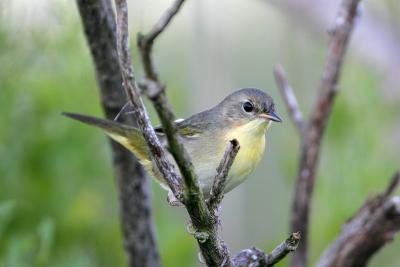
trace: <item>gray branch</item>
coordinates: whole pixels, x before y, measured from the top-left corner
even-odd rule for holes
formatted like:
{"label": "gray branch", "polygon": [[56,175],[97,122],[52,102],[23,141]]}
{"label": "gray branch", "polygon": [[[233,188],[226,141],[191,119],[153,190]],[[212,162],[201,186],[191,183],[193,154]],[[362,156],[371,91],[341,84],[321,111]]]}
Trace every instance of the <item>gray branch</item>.
{"label": "gray branch", "polygon": [[152,60],[152,49],[155,39],[163,32],[182,6],[185,0],[176,0],[173,4],[164,14],[148,34],[138,34],[138,44],[145,73],[147,79],[145,83],[150,100],[152,101],[160,120],[168,141],[169,149],[177,164],[181,173],[186,186],[185,195],[183,200],[191,216],[197,214],[197,218],[191,218],[202,223],[198,225],[201,229],[201,224],[206,224],[208,214],[208,210],[205,204],[203,195],[197,180],[191,160],[189,155],[181,143],[178,139],[178,132],[175,123],[175,117],[169,104],[165,94],[165,87],[159,81],[155,65]]}
{"label": "gray branch", "polygon": [[177,13],[185,0],[178,0],[174,2],[172,7],[168,9],[159,21],[148,34],[144,35],[140,34],[138,37],[138,43],[143,65],[145,70],[147,90],[150,88],[156,88],[155,90],[151,90],[153,93],[149,95],[158,115],[167,138],[169,149],[177,164],[181,173],[186,186],[185,195],[183,201],[188,209],[194,209],[192,213],[189,210],[189,214],[200,213],[200,218],[195,218],[205,223],[208,210],[205,204],[203,195],[197,180],[191,160],[189,155],[178,138],[178,132],[175,123],[175,117],[169,104],[165,94],[165,87],[159,82],[157,73],[154,64],[151,59],[151,52],[154,41],[166,28],[173,18]]}
{"label": "gray branch", "polygon": [[223,198],[223,193],[225,188],[228,175],[229,171],[240,148],[239,142],[235,138],[229,142],[229,143],[226,149],[223,157],[217,169],[217,175],[215,176],[213,184],[210,193],[210,198],[208,201],[208,206],[211,212],[216,215],[219,206]]}
{"label": "gray branch", "polygon": [[393,177],[388,187],[385,192],[368,200],[360,209],[342,228],[341,232],[338,236],[324,252],[316,266],[319,267],[362,267],[366,265],[373,254],[375,253],[387,243],[393,240],[394,236],[400,229],[400,196],[390,197],[399,184],[400,176],[397,172]]}
{"label": "gray branch", "polygon": [[151,152],[152,157],[156,164],[158,169],[161,173],[171,189],[176,198],[179,200],[183,200],[181,178],[177,173],[173,165],[167,160],[165,151],[157,137],[149,119],[149,118],[140,96],[140,90],[138,89],[134,75],[129,49],[128,20],[128,9],[126,1],[122,0],[116,0],[117,14],[117,47],[118,55],[123,81],[123,87],[131,103],[136,116],[138,125]]}
{"label": "gray branch", "polygon": [[[142,61],[145,72],[147,78],[158,82],[158,74],[154,63],[152,59],[152,50],[155,39],[163,32],[175,16],[179,11],[185,0],[175,0],[172,6],[168,9],[166,11],[156,24],[155,24],[150,32],[145,35],[139,33],[137,41],[141,53]],[[157,87],[158,91],[163,87]],[[157,95],[157,92],[153,93]]]}
{"label": "gray branch", "polygon": [[256,267],[269,267],[273,266],[285,257],[288,253],[295,251],[300,241],[301,237],[300,233],[294,233],[284,241],[275,248],[270,254],[266,254],[262,251],[256,248],[245,249],[237,254],[232,260],[234,266],[239,267],[248,267],[252,266]]}
{"label": "gray branch", "polygon": [[328,121],[336,94],[338,90],[338,83],[341,71],[343,60],[354,25],[360,0],[343,0],[338,12],[331,35],[325,66],[323,71],[318,93],[318,98],[312,110],[308,124],[301,142],[302,146],[298,175],[297,175],[292,208],[290,227],[291,231],[301,231],[303,238],[289,265],[291,267],[303,267],[307,266],[309,220],[310,209],[321,143],[324,133],[325,127]]}
{"label": "gray branch", "polygon": [[288,254],[296,250],[300,240],[301,236],[300,232],[295,232],[297,233],[294,233],[282,243],[273,250],[267,257],[267,266],[272,266],[278,262],[282,259]]}
{"label": "gray branch", "polygon": [[274,69],[274,76],[282,97],[288,109],[289,115],[296,127],[301,137],[305,136],[304,135],[305,129],[305,123],[303,119],[303,115],[300,109],[295,95],[292,88],[288,82],[283,68],[281,65],[277,65]]}
{"label": "gray branch", "polygon": [[[124,246],[128,259],[129,266],[157,267],[161,265],[154,231],[154,222],[152,213],[151,192],[149,181],[143,168],[131,153],[114,141],[110,141],[112,150],[114,171],[118,190],[120,211],[123,234]],[[107,118],[113,119],[126,101],[122,86],[122,81],[115,41],[115,20],[111,2],[107,0],[76,0],[79,10],[88,45],[94,62],[103,108]],[[137,124],[132,117],[124,117],[122,122],[131,125]]]}

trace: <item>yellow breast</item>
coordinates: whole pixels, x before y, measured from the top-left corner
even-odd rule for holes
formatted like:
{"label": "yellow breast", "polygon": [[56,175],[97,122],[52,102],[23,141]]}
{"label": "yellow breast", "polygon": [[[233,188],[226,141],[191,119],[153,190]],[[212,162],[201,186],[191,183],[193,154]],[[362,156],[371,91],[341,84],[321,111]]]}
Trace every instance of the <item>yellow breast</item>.
{"label": "yellow breast", "polygon": [[226,188],[226,192],[231,190],[245,180],[247,177],[255,168],[261,160],[265,150],[265,133],[271,123],[261,119],[259,120],[255,120],[231,130],[226,135],[226,141],[236,138],[239,141],[240,149],[230,171]]}

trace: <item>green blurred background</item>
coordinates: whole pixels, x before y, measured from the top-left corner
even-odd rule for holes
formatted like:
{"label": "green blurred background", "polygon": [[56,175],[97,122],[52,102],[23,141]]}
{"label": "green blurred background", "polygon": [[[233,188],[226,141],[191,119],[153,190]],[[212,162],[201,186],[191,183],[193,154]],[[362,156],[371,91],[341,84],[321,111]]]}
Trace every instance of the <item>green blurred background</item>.
{"label": "green blurred background", "polygon": [[[120,228],[116,190],[112,172],[110,149],[105,136],[101,132],[60,117],[61,110],[102,116],[93,67],[81,26],[75,1],[25,0],[1,0],[0,8],[0,267],[51,266],[126,266]],[[269,251],[288,235],[288,217],[299,148],[298,136],[289,119],[273,79],[272,70],[275,63],[280,62],[286,69],[303,111],[307,114],[314,100],[328,41],[326,30],[333,20],[339,1],[325,0],[221,0],[189,1],[156,44],[155,57],[162,79],[168,86],[168,95],[177,116],[185,117],[209,107],[233,90],[243,87],[259,87],[269,92],[275,99],[284,123],[272,127],[268,134],[268,152],[259,167],[248,181],[225,197],[223,204],[223,236],[233,252],[253,245]],[[314,199],[311,226],[311,261],[315,262],[323,250],[338,232],[342,223],[353,214],[369,195],[383,190],[394,171],[399,168],[400,126],[400,6],[397,0],[377,1],[366,1],[348,52],[338,95],[324,141]],[[186,231],[187,217],[183,209],[169,207],[165,200],[166,193],[153,182],[153,192],[158,241],[164,266],[199,266],[195,241]],[[130,1],[130,29],[133,37],[139,31],[147,31],[171,2],[162,0]],[[398,239],[384,248],[373,260],[371,266],[400,267],[399,243]],[[141,74],[136,48],[133,52],[137,74]],[[155,125],[158,120],[148,104]],[[277,266],[286,266],[285,260]]]}

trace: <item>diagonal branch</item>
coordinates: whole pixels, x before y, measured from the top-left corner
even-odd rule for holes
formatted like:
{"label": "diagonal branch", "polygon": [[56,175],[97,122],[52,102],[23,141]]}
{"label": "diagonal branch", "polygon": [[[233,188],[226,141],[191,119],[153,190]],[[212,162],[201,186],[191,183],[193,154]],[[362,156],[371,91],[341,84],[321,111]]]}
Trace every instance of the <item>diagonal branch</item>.
{"label": "diagonal branch", "polygon": [[206,224],[208,213],[209,213],[204,201],[204,197],[200,189],[191,161],[190,157],[180,142],[177,137],[177,128],[175,124],[175,116],[174,116],[165,94],[165,87],[159,81],[155,65],[152,59],[152,49],[155,39],[163,32],[184,3],[184,0],[176,0],[173,4],[164,14],[148,34],[143,35],[141,34],[138,35],[138,45],[146,77],[147,78],[145,83],[148,95],[154,106],[158,115],[167,138],[170,151],[176,162],[182,175],[187,190],[183,200],[191,216],[196,216],[191,220],[199,222],[198,228],[202,228],[202,224]]}
{"label": "diagonal branch", "polygon": [[156,68],[152,59],[152,50],[155,39],[162,33],[172,20],[179,11],[185,0],[176,0],[170,8],[166,10],[164,14],[154,26],[150,32],[145,35],[141,34],[138,35],[138,46],[140,49],[143,65],[147,78],[158,82],[158,74]]}
{"label": "diagonal branch", "polygon": [[343,0],[336,18],[334,27],[329,45],[326,61],[319,88],[319,94],[314,107],[311,113],[309,123],[302,141],[302,147],[299,170],[296,180],[295,191],[293,201],[290,227],[291,231],[302,231],[303,239],[292,259],[289,266],[292,267],[302,267],[307,266],[308,240],[310,205],[312,197],[317,166],[320,151],[320,147],[326,125],[330,115],[332,107],[338,88],[338,83],[341,71],[344,56],[355,21],[360,0]]}
{"label": "diagonal branch", "polygon": [[[173,18],[177,13],[184,2],[184,0],[178,0],[174,2],[172,7],[168,9],[158,22],[148,34],[138,36],[138,44],[147,79],[145,83],[148,89],[155,88],[149,96],[153,103],[160,120],[168,141],[169,149],[177,164],[181,173],[186,186],[186,195],[184,200],[188,206],[192,207],[202,214],[207,214],[208,210],[204,203],[204,198],[200,189],[191,161],[190,157],[177,137],[178,132],[175,123],[175,117],[169,104],[165,94],[165,87],[159,82],[157,73],[153,62],[151,59],[151,52],[154,41],[160,33],[164,31]],[[197,220],[203,220],[206,218],[197,218]]]}
{"label": "diagonal branch", "polygon": [[281,65],[277,65],[274,69],[274,76],[282,97],[288,109],[289,115],[297,129],[301,137],[303,137],[305,133],[305,124],[302,113],[300,109],[295,95],[292,88],[288,82],[283,68]]}
{"label": "diagonal branch", "polygon": [[391,197],[391,195],[398,186],[400,179],[400,174],[396,173],[393,177],[388,187],[385,192],[368,200],[359,210],[342,228],[341,232],[338,236],[324,252],[316,266],[319,267],[334,267],[338,266],[342,267],[365,266],[372,255],[387,243],[393,240],[394,236],[400,229],[400,196]]}
{"label": "diagonal branch", "polygon": [[215,214],[223,198],[223,193],[225,188],[228,175],[230,169],[238,152],[240,148],[239,142],[235,138],[229,142],[229,143],[226,149],[223,157],[217,169],[217,175],[215,176],[213,184],[210,193],[210,198],[208,204],[209,210]]}
{"label": "diagonal branch", "polygon": [[159,170],[165,179],[177,199],[182,201],[182,194],[181,179],[178,175],[173,165],[167,160],[165,151],[157,137],[148,116],[140,96],[140,92],[136,84],[136,81],[134,77],[129,48],[128,25],[128,9],[126,1],[122,0],[116,0],[117,14],[117,48],[123,81],[123,87],[131,103],[136,115],[138,126],[144,137],[151,152],[151,154]]}

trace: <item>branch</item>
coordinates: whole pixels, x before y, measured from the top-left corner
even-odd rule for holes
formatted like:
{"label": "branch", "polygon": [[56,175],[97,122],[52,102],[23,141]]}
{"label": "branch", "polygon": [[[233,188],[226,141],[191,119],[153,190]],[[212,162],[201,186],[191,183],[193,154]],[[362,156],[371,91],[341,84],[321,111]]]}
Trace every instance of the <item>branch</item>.
{"label": "branch", "polygon": [[295,251],[299,243],[301,236],[299,232],[294,233],[288,238],[276,247],[270,254],[266,254],[260,250],[256,248],[247,249],[240,252],[233,258],[232,262],[235,267],[245,267],[252,266],[265,267],[269,267],[273,266],[284,258],[288,254],[293,251]]}
{"label": "branch", "polygon": [[[147,79],[144,84],[148,88],[155,88],[149,96],[153,103],[160,120],[168,141],[169,149],[177,164],[181,173],[187,189],[183,200],[187,206],[194,209],[195,213],[207,215],[208,210],[204,202],[204,198],[200,189],[189,155],[177,138],[177,128],[175,124],[175,117],[169,104],[165,94],[165,87],[159,82],[157,73],[154,64],[151,59],[151,53],[153,44],[155,40],[165,29],[172,19],[177,13],[185,0],[178,0],[173,3],[173,6],[169,8],[158,22],[149,33],[145,35],[139,34],[138,39],[139,48]],[[202,215],[195,220],[200,220],[204,222],[206,218]]]}
{"label": "branch", "polygon": [[[150,123],[142,102],[133,74],[129,51],[128,36],[128,13],[126,0],[116,0],[117,14],[117,45],[124,82],[124,87],[136,113],[138,120],[138,124],[149,147],[154,159],[158,160],[157,166],[173,191],[175,195],[179,194],[177,198],[184,203],[196,231],[195,236],[197,240],[203,257],[209,266],[230,266],[230,262],[228,250],[218,235],[218,225],[211,215],[205,201],[194,171],[190,158],[183,146],[179,141],[177,137],[177,129],[174,121],[174,117],[165,95],[164,88],[159,82],[157,76],[150,75],[155,72],[152,64],[150,68],[145,68],[147,79],[153,84],[162,89],[157,91],[150,99],[152,100],[161,122],[167,138],[169,149],[175,160],[179,168],[185,184],[183,199],[179,193],[182,188],[175,189],[171,186],[179,186],[180,177],[175,174],[171,164],[165,159],[165,153],[158,140]],[[141,50],[141,53],[148,51],[146,50]],[[142,54],[142,60],[145,58]]]}
{"label": "branch", "polygon": [[[124,243],[124,247],[128,258],[128,266],[156,267],[161,265],[154,230],[150,183],[143,168],[130,152],[115,142],[111,140],[114,173],[116,180],[119,198],[119,204]],[[115,20],[111,2],[107,0],[76,0],[80,14],[87,41],[95,66],[98,84],[101,95],[103,108],[107,118],[111,119],[115,117],[126,100],[122,86],[122,79],[115,44]],[[132,125],[136,123],[133,117],[124,117],[123,123]]]}
{"label": "branch", "polygon": [[217,175],[215,176],[213,184],[210,193],[210,198],[208,204],[209,210],[215,214],[224,196],[223,192],[225,188],[228,175],[230,169],[238,152],[240,148],[239,142],[235,138],[229,142],[229,143],[226,149],[223,157],[217,169]]}
{"label": "branch", "polygon": [[173,165],[167,160],[165,151],[158,139],[148,117],[147,113],[140,96],[140,92],[136,84],[133,71],[129,49],[128,24],[128,10],[126,0],[116,0],[117,18],[117,48],[119,60],[123,81],[123,85],[125,92],[131,103],[137,119],[138,126],[144,137],[151,152],[151,154],[159,170],[168,184],[173,193],[178,200],[182,200],[182,192],[181,179],[178,175]]}
{"label": "branch", "polygon": [[358,5],[361,0],[343,0],[336,18],[334,27],[329,45],[328,53],[319,88],[319,95],[311,114],[309,122],[302,141],[302,147],[299,170],[296,181],[295,192],[292,206],[291,231],[300,231],[303,235],[303,240],[293,257],[290,263],[289,267],[303,267],[307,265],[308,235],[310,206],[313,190],[321,143],[325,127],[329,118],[334,100],[337,92],[337,84],[340,76],[343,59],[355,21]]}
{"label": "branch", "polygon": [[301,236],[300,232],[295,232],[297,233],[294,233],[282,243],[278,246],[269,254],[268,253],[267,262],[267,266],[272,266],[284,258],[287,254],[296,250],[298,245],[301,238]]}
{"label": "branch", "polygon": [[399,184],[400,174],[396,173],[393,177],[388,187],[384,193],[376,196],[366,202],[354,216],[342,227],[342,231],[339,235],[324,252],[316,266],[319,267],[334,267],[338,266],[342,267],[365,266],[372,255],[393,239],[396,232],[400,231],[400,196],[390,197],[390,196]]}
{"label": "branch", "polygon": [[147,78],[158,82],[158,74],[154,65],[151,54],[153,45],[155,40],[166,28],[177,13],[185,1],[186,0],[176,0],[173,4],[163,15],[148,34],[144,35],[139,33],[137,42],[141,53],[142,59],[143,64]]}
{"label": "branch", "polygon": [[[143,64],[145,68],[146,79],[144,84],[149,94],[149,89],[152,88],[150,97],[160,118],[165,133],[168,141],[169,149],[179,167],[185,183],[185,188],[183,201],[190,216],[193,225],[195,229],[194,235],[198,242],[201,252],[202,257],[208,266],[232,266],[229,253],[223,241],[218,234],[218,219],[215,215],[215,211],[219,204],[222,198],[228,172],[239,149],[239,145],[236,140],[230,144],[220,164],[211,193],[212,197],[208,208],[200,188],[191,163],[190,158],[183,146],[179,141],[173,114],[167,101],[165,94],[165,88],[160,82],[154,65],[151,59],[151,52],[154,39],[164,30],[168,23],[177,12],[183,1],[176,1],[173,7],[164,16],[166,23],[158,23],[154,28],[148,35],[139,35],[138,42]],[[129,57],[128,45],[127,14],[126,1],[122,0],[116,0],[117,5],[118,27],[119,36],[123,36],[118,38],[118,48],[120,57]],[[123,71],[128,72],[126,81],[130,81],[133,84],[125,90],[137,93],[136,97],[141,101],[134,79],[130,61],[127,64],[127,59],[120,60]],[[265,260],[277,261],[289,252],[289,242],[285,246],[281,246],[270,256],[264,256]],[[210,213],[209,207],[213,209],[214,214]],[[132,102],[135,100],[133,96],[130,96]],[[125,42],[123,46],[119,43]],[[125,86],[129,85],[124,81]],[[142,114],[138,112],[138,117]],[[147,139],[146,135],[143,136]]]}
{"label": "branch", "polygon": [[274,69],[274,76],[282,97],[287,107],[289,115],[297,129],[301,137],[303,137],[305,133],[305,123],[303,119],[303,115],[300,109],[295,95],[292,88],[288,82],[283,68],[281,65],[277,65]]}
{"label": "branch", "polygon": [[177,13],[185,0],[176,0],[170,8],[166,11],[162,17],[148,34],[138,34],[138,44],[147,80],[145,83],[149,97],[152,101],[159,117],[163,128],[166,135],[170,151],[174,158],[179,168],[184,180],[186,188],[184,199],[185,204],[188,210],[190,215],[195,217],[193,221],[200,221],[199,228],[207,222],[208,210],[205,204],[203,195],[197,180],[191,161],[190,157],[177,137],[177,128],[174,122],[175,118],[169,104],[165,94],[165,87],[159,81],[156,69],[151,56],[152,48],[155,40],[166,28],[173,18]]}

